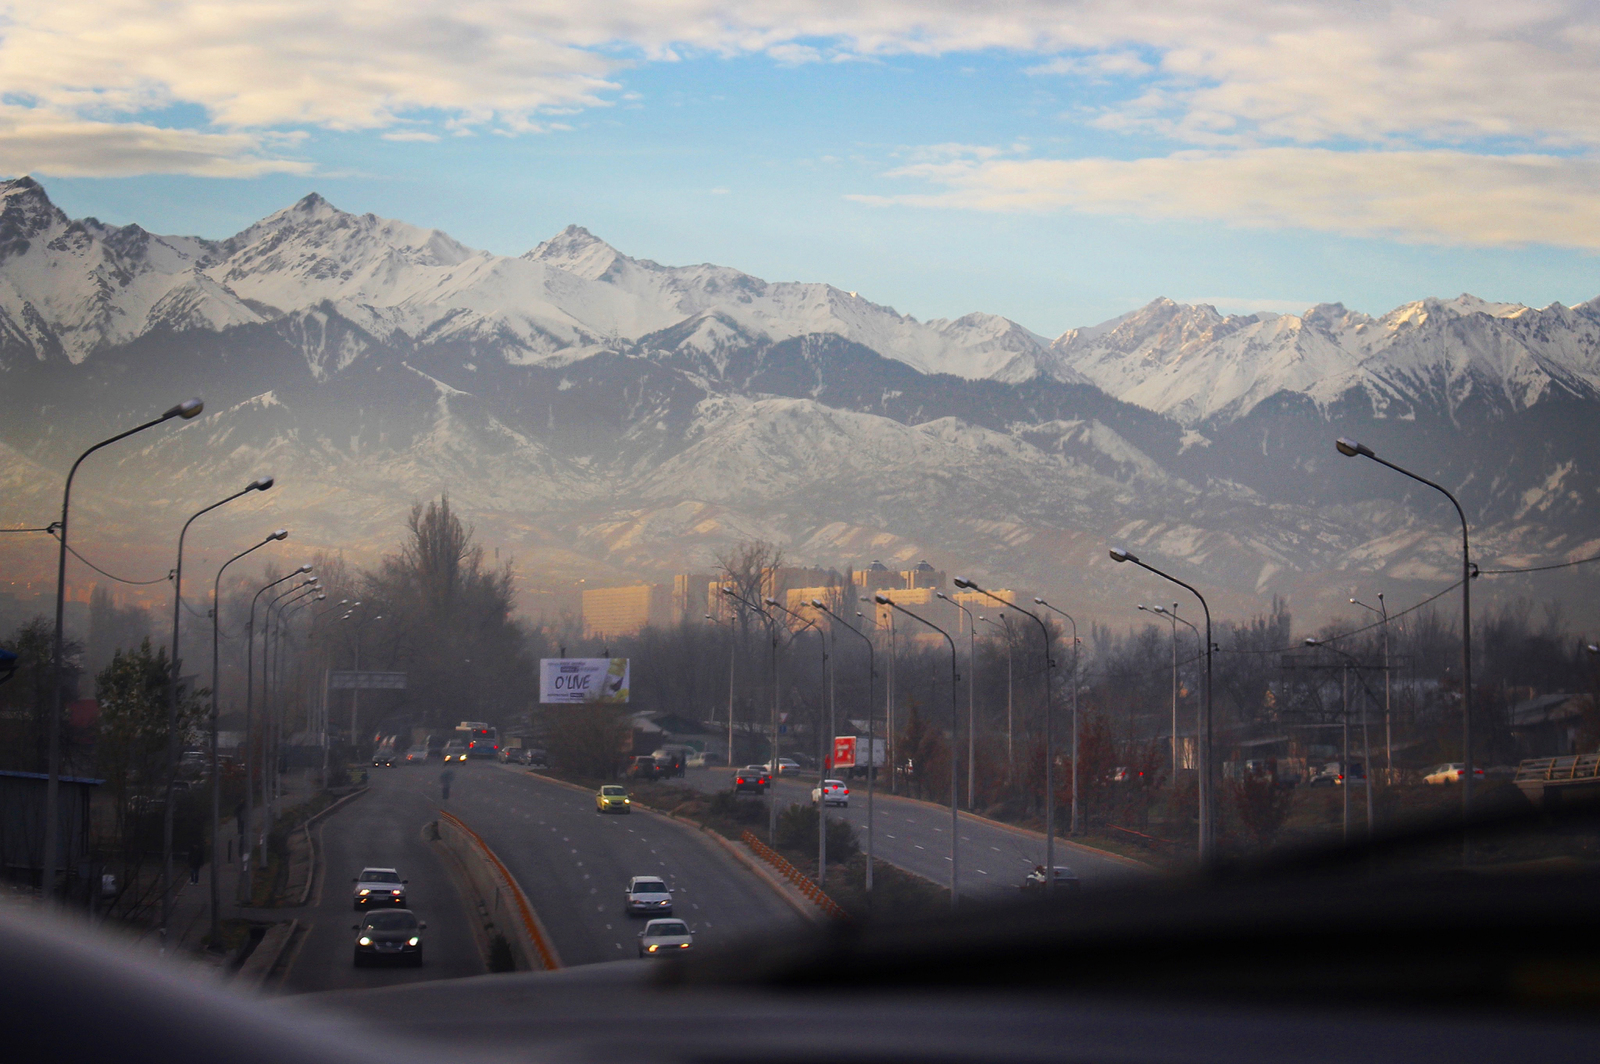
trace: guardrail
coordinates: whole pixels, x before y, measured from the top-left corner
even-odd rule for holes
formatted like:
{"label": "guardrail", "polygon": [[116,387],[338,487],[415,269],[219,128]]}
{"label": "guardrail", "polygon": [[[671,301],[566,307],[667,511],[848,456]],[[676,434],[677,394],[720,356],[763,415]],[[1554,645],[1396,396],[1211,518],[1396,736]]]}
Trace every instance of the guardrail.
{"label": "guardrail", "polygon": [[1600,777],[1600,753],[1525,760],[1519,764],[1515,778],[1516,783],[1539,782],[1592,781]]}
{"label": "guardrail", "polygon": [[539,956],[545,970],[554,970],[560,967],[556,954],[544,934],[526,898],[509,871],[494,852],[478,834],[457,817],[441,809],[439,815],[460,831],[476,845],[501,879],[508,895],[512,900],[523,929]]}
{"label": "guardrail", "polygon": [[747,829],[741,834],[741,841],[759,856],[773,866],[792,883],[810,900],[817,905],[829,916],[838,919],[848,919],[848,914],[813,881],[802,873],[790,862],[768,846]]}

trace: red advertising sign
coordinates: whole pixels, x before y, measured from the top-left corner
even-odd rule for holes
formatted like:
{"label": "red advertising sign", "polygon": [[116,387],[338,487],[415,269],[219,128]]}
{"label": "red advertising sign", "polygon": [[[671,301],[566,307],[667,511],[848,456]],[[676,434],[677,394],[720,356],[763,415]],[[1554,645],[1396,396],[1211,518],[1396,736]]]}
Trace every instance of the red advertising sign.
{"label": "red advertising sign", "polygon": [[854,767],[856,760],[856,736],[836,736],[834,740],[832,767],[836,769]]}

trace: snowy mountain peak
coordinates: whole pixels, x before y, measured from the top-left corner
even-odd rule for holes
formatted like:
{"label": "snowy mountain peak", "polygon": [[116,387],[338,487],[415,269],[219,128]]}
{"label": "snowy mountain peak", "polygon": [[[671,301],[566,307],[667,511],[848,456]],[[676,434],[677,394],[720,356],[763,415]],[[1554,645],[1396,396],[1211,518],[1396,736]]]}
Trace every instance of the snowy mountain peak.
{"label": "snowy mountain peak", "polygon": [[605,275],[625,256],[583,227],[576,225],[569,225],[557,235],[541,243],[521,257],[596,281]]}
{"label": "snowy mountain peak", "polygon": [[27,252],[30,242],[50,229],[65,227],[70,221],[50,200],[42,187],[30,177],[25,176],[0,185],[0,261]]}

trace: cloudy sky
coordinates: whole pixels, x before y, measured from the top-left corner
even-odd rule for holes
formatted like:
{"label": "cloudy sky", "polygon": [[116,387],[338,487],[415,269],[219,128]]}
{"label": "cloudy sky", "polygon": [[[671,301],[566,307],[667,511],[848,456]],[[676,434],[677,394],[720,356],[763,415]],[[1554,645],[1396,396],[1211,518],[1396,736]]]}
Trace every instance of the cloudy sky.
{"label": "cloudy sky", "polygon": [[674,264],[714,260],[772,279],[825,280],[924,318],[992,310],[1048,335],[1124,312],[1159,295],[1237,310],[1289,311],[1334,300],[1374,314],[1427,294],[1570,304],[1600,295],[1600,6],[1589,0],[1262,3],[1245,0],[766,0],[271,0],[0,0],[0,172],[37,175],[68,214],[223,237],[314,189],[342,207],[441,228],[468,244],[514,255],[574,222],[632,254]]}

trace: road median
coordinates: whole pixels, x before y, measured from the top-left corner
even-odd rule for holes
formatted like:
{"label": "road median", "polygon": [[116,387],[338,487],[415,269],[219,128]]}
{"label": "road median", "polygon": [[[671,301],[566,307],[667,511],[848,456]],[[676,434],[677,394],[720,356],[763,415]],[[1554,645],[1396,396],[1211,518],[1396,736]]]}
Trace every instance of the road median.
{"label": "road median", "polygon": [[[561,967],[561,961],[548,934],[515,877],[483,839],[461,819],[441,809],[437,826],[438,840],[453,857],[471,892],[476,897],[485,932],[492,942],[495,934],[502,936],[510,950],[513,967],[518,970],[554,970]],[[491,946],[489,959],[491,970],[499,969]]]}

